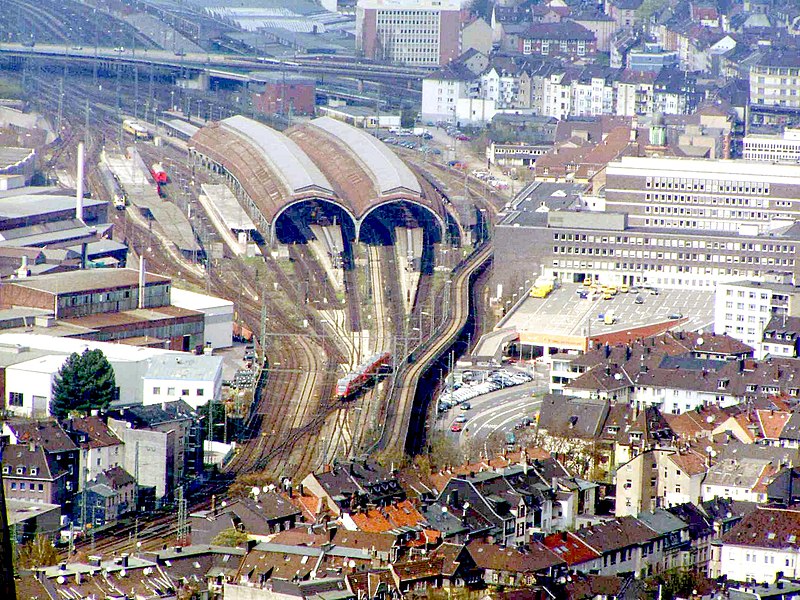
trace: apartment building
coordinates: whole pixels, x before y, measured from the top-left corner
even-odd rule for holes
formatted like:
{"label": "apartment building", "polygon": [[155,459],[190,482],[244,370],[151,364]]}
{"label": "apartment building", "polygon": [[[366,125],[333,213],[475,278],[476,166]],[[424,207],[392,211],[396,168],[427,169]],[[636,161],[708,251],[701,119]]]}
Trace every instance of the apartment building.
{"label": "apartment building", "polygon": [[459,100],[478,97],[480,87],[476,75],[461,63],[453,63],[424,78],[422,85],[422,96],[421,117],[423,121],[440,122],[438,121],[455,122],[456,118],[456,108]]}
{"label": "apartment building", "polygon": [[750,104],[780,107],[791,109],[800,109],[800,56],[796,51],[777,51],[765,53],[757,63],[751,66],[749,79],[750,87]]}
{"label": "apartment building", "polygon": [[792,223],[800,214],[800,166],[773,165],[741,160],[714,160],[666,157],[625,157],[609,164],[606,173],[606,210],[628,213],[630,226],[687,228],[715,231],[766,233]]}
{"label": "apartment building", "polygon": [[746,135],[743,139],[743,159],[748,160],[796,164],[800,163],[800,129],[794,128],[788,128],[780,135],[754,134]]}
{"label": "apartment building", "polygon": [[356,10],[356,49],[368,58],[414,66],[435,67],[444,65],[458,57],[460,53],[460,2],[456,0],[359,0]]}
{"label": "apartment building", "polygon": [[774,317],[800,317],[800,289],[792,284],[790,279],[782,281],[775,276],[766,281],[741,281],[723,282],[718,285],[715,295],[714,316],[714,331],[719,334],[725,333],[744,342],[757,350],[756,357],[760,359],[769,354],[781,356],[788,356],[786,352],[775,352],[777,340],[764,339],[765,330]]}

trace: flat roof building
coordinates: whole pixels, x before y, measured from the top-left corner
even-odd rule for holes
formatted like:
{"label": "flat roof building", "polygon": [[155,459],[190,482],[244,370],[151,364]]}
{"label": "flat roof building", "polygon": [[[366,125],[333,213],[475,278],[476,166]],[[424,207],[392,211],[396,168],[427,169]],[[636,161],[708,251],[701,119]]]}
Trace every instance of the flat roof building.
{"label": "flat roof building", "polygon": [[680,228],[715,231],[738,232],[742,226],[753,226],[753,233],[765,233],[788,224],[800,216],[800,165],[781,165],[742,160],[715,160],[667,157],[624,157],[620,160],[609,163],[606,172],[605,196],[606,210],[628,213],[630,226],[661,228]]}
{"label": "flat roof building", "polygon": [[460,53],[460,13],[461,5],[458,0],[359,0],[356,10],[356,50],[362,52],[367,58],[416,66],[434,67],[442,66],[458,57]]}

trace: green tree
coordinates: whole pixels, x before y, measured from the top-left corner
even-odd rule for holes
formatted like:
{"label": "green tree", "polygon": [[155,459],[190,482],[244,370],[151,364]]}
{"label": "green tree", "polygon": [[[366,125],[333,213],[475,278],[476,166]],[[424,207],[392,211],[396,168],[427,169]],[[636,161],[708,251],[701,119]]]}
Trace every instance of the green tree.
{"label": "green tree", "polygon": [[88,414],[93,410],[104,410],[114,398],[116,383],[113,369],[101,350],[86,350],[81,354],[72,353],[57,374],[52,389],[51,412],[57,419],[63,419],[73,412]]}
{"label": "green tree", "polygon": [[20,546],[17,557],[17,569],[27,569],[55,565],[58,560],[57,551],[53,543],[49,537],[38,533],[36,536]]}
{"label": "green tree", "polygon": [[211,543],[212,545],[232,547],[237,547],[246,544],[248,538],[247,533],[240,531],[233,527],[221,531],[214,537]]}
{"label": "green tree", "polygon": [[407,106],[402,108],[401,115],[401,127],[406,128],[414,128],[418,114],[416,110],[413,107]]}

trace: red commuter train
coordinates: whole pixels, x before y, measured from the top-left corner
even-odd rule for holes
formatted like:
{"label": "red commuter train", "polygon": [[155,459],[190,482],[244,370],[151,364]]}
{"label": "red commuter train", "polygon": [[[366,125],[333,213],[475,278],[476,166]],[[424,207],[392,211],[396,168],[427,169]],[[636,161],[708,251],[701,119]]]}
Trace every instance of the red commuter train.
{"label": "red commuter train", "polygon": [[161,163],[154,163],[151,167],[151,172],[152,176],[156,183],[160,184],[164,184],[168,183],[168,176],[166,171]]}
{"label": "red commuter train", "polygon": [[391,353],[387,351],[371,356],[359,365],[352,371],[337,381],[336,394],[339,399],[345,399],[355,394],[375,375],[380,372],[383,368],[391,365]]}

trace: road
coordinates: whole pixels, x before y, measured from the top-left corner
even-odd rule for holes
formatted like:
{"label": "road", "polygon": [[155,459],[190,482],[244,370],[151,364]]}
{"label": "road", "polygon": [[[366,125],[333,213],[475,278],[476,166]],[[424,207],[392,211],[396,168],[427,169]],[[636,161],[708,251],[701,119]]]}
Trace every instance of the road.
{"label": "road", "polygon": [[[480,440],[485,440],[495,432],[512,431],[517,423],[525,416],[533,418],[541,403],[541,394],[547,391],[547,372],[542,370],[536,372],[535,378],[532,382],[499,390],[473,399],[469,401],[472,408],[468,411],[463,411],[458,407],[454,407],[448,411],[437,416],[435,426],[436,430],[443,431],[453,439],[457,439],[460,446]],[[450,428],[458,416],[466,416],[469,420],[463,424],[463,430],[459,433],[451,432]]]}

